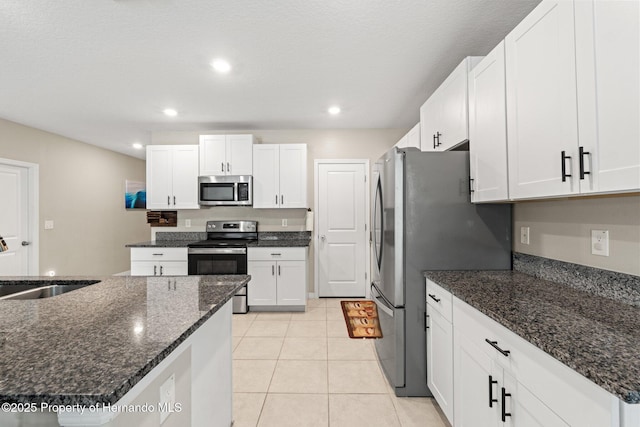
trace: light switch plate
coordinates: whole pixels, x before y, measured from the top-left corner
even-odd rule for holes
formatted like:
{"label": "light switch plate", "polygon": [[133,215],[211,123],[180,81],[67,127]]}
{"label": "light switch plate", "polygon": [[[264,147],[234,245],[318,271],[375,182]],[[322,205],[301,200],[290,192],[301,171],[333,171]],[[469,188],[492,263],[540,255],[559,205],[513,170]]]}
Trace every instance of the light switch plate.
{"label": "light switch plate", "polygon": [[185,226],[186,228],[190,228],[191,226],[191,219],[186,219],[185,222]]}
{"label": "light switch plate", "polygon": [[608,230],[591,230],[591,252],[593,255],[604,256],[609,256],[609,234]]}
{"label": "light switch plate", "polygon": [[44,229],[46,230],[53,229],[54,227],[54,221],[52,220],[45,220],[44,225]]}
{"label": "light switch plate", "polygon": [[282,219],[282,227],[286,227],[288,226],[288,222],[287,219]]}
{"label": "light switch plate", "polygon": [[529,245],[530,243],[530,227],[521,227],[520,232],[521,230],[521,234],[520,239],[521,244]]}

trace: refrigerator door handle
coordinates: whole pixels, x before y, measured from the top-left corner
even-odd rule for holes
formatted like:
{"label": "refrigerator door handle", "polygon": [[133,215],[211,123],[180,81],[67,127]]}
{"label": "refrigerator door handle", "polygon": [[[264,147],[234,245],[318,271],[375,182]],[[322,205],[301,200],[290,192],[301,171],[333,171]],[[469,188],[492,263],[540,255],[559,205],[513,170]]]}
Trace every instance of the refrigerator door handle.
{"label": "refrigerator door handle", "polygon": [[371,283],[371,295],[378,308],[391,317],[394,317],[394,309],[393,305],[389,302],[379,290],[375,283]]}
{"label": "refrigerator door handle", "polygon": [[[377,182],[375,199],[374,206],[374,216],[373,220],[374,224],[374,229],[373,238],[374,242],[373,247],[375,252],[375,256],[378,269],[379,273],[381,271],[382,261],[383,244],[384,228],[384,221],[382,216],[383,212],[383,200],[381,179],[379,176]],[[376,224],[379,216],[380,226],[379,243],[375,231]],[[380,204],[376,203],[379,198]]]}

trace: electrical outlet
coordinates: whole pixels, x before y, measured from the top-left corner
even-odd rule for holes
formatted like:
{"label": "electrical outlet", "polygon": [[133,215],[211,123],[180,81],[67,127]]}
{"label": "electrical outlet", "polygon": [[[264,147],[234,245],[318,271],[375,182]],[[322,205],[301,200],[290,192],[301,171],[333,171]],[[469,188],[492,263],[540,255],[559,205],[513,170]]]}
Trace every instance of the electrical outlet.
{"label": "electrical outlet", "polygon": [[186,219],[185,222],[185,226],[186,228],[190,228],[191,226],[191,221],[190,219]]}
{"label": "electrical outlet", "polygon": [[44,229],[47,230],[54,229],[54,221],[52,220],[45,220],[44,225]]}
{"label": "electrical outlet", "polygon": [[163,423],[167,419],[170,414],[174,412],[175,402],[175,374],[173,374],[160,386],[160,399],[159,403],[160,413],[160,423]]}
{"label": "electrical outlet", "polygon": [[521,227],[520,232],[520,240],[521,244],[528,245],[530,244],[530,227]]}
{"label": "electrical outlet", "polygon": [[288,226],[287,219],[282,219],[282,227],[286,227]]}
{"label": "electrical outlet", "polygon": [[604,256],[609,256],[609,234],[608,230],[591,230],[591,252],[593,255]]}

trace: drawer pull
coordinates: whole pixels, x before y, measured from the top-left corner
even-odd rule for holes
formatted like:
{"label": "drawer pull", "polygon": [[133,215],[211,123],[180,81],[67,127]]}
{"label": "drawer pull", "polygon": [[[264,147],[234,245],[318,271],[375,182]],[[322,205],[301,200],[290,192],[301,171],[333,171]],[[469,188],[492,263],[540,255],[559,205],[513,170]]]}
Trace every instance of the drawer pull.
{"label": "drawer pull", "polygon": [[438,298],[437,298],[435,294],[428,294],[430,298],[432,298],[435,302],[439,302],[442,300]]}
{"label": "drawer pull", "polygon": [[484,340],[494,348],[500,352],[500,353],[506,357],[508,357],[510,353],[510,351],[509,350],[505,350],[501,349],[497,344],[499,343],[496,341],[492,341],[488,339],[486,339]]}
{"label": "drawer pull", "polygon": [[165,254],[161,253],[154,253],[151,255],[156,256],[162,256]]}
{"label": "drawer pull", "polygon": [[493,380],[493,376],[489,375],[489,407],[491,408],[493,407],[493,403],[497,403],[499,401],[498,400],[493,398],[493,384],[497,384],[499,382],[495,380]]}
{"label": "drawer pull", "polygon": [[506,412],[506,397],[510,397],[513,396],[509,393],[505,393],[507,392],[503,386],[501,389],[502,398],[501,399],[502,409],[501,407],[502,417],[502,422],[506,422],[506,416],[511,417],[511,413]]}
{"label": "drawer pull", "polygon": [[157,274],[157,267],[158,266],[154,265],[154,276],[158,275]]}
{"label": "drawer pull", "polygon": [[281,256],[281,253],[271,253],[271,256]]}

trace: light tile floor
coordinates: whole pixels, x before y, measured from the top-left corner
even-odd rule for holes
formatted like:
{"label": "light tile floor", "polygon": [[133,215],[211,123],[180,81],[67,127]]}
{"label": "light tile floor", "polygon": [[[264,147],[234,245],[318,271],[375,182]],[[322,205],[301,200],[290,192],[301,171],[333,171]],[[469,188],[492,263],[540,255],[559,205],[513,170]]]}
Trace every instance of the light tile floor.
{"label": "light tile floor", "polygon": [[341,299],[315,299],[308,302],[307,312],[301,313],[251,313],[233,316],[233,347],[234,427],[288,427],[321,427],[360,426],[445,427],[449,425],[431,398],[402,398],[396,397],[379,367],[372,340],[357,340],[349,338],[340,306]]}

